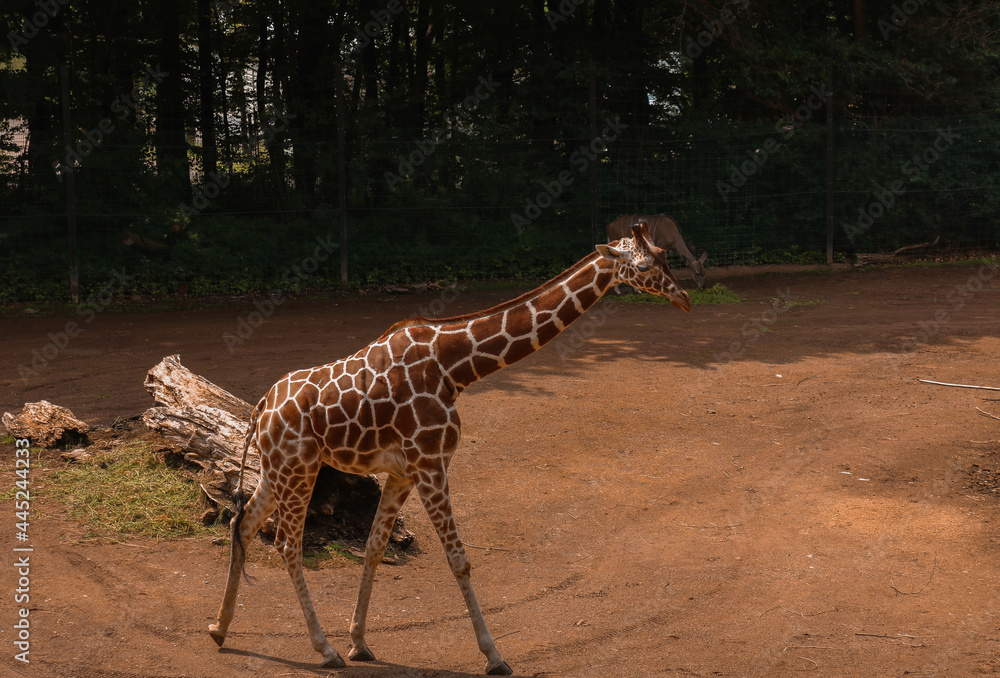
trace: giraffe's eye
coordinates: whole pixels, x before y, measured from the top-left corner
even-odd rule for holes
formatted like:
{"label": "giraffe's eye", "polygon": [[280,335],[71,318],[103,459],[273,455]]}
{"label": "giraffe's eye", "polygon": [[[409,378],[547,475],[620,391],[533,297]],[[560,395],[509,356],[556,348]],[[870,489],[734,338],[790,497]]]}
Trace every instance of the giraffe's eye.
{"label": "giraffe's eye", "polygon": [[646,264],[638,264],[637,267],[638,271],[643,272],[647,272],[651,269],[650,265]]}

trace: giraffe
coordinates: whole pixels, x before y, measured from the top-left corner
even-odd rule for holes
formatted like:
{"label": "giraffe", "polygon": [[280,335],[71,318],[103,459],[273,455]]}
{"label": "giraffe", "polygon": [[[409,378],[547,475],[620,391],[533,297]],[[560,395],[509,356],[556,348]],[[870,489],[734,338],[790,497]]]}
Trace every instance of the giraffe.
{"label": "giraffe", "polygon": [[377,565],[381,562],[394,521],[406,498],[415,489],[437,533],[468,610],[480,651],[486,656],[486,674],[509,675],[512,671],[502,658],[488,630],[471,583],[471,565],[458,534],[450,503],[447,470],[460,439],[460,421],[454,401],[472,383],[529,355],[554,338],[620,281],[666,299],[687,312],[691,302],[669,269],[664,251],[652,244],[645,222],[634,226],[632,237],[596,246],[596,250],[537,289],[485,311],[443,319],[412,318],[393,324],[382,336],[350,357],[319,367],[291,372],[276,383],[254,408],[243,448],[243,464],[250,445],[255,443],[261,455],[260,483],[247,502],[242,495],[242,467],[236,514],[231,523],[232,537],[228,582],[216,622],[208,627],[212,637],[221,647],[233,616],[239,581],[245,565],[245,547],[276,508],[277,516],[274,544],[284,560],[300,602],[313,648],[322,655],[322,667],[339,668],[347,665],[326,638],[310,598],[302,570],[302,536],[308,504],[321,463],[349,473],[387,473],[387,477],[367,543],[358,596],[350,628],[352,646],[348,656],[352,661],[372,661],[375,657],[365,642],[366,620]]}

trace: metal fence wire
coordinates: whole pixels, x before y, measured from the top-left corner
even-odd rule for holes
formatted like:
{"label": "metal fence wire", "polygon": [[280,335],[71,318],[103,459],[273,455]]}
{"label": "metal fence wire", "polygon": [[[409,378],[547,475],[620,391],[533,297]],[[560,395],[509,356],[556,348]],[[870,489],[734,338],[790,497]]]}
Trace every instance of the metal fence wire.
{"label": "metal fence wire", "polygon": [[[142,294],[255,292],[304,282],[335,285],[340,279],[340,252],[346,250],[350,284],[363,285],[421,279],[543,276],[583,256],[611,220],[624,213],[670,213],[695,250],[709,252],[707,266],[826,260],[830,224],[835,258],[862,252],[882,252],[939,238],[940,246],[968,249],[1000,247],[1000,138],[997,114],[954,116],[932,109],[898,118],[835,114],[828,124],[824,106],[843,107],[841,92],[790,115],[744,120],[736,109],[717,108],[711,116],[677,115],[667,106],[642,124],[615,111],[598,84],[596,97],[577,85],[552,100],[573,101],[571,110],[549,112],[559,126],[519,114],[529,94],[490,95],[488,80],[481,78],[453,87],[457,94],[408,130],[378,127],[376,111],[355,111],[344,144],[337,144],[336,125],[326,124],[290,137],[295,118],[307,118],[311,111],[286,111],[261,122],[243,110],[219,121],[218,170],[203,172],[200,136],[190,127],[183,150],[190,160],[187,181],[166,181],[154,155],[149,115],[140,108],[124,123],[102,108],[73,111],[71,142],[55,136],[45,151],[51,162],[42,172],[26,163],[30,141],[23,121],[8,121],[0,133],[0,279],[3,302],[62,295],[70,265],[66,192],[72,173],[81,289],[98,289],[117,271],[129,271],[128,291]],[[317,252],[325,254],[303,278],[288,273]],[[347,240],[342,242],[338,216],[346,214]]]}

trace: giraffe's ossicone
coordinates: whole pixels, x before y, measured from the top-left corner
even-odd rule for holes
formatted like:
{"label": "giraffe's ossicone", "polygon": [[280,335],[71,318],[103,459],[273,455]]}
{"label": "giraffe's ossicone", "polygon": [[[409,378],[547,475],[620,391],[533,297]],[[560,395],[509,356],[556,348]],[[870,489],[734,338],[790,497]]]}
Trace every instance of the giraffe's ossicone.
{"label": "giraffe's ossicone", "polygon": [[342,667],[346,664],[325,638],[308,593],[302,570],[302,537],[308,503],[322,463],[353,474],[384,473],[388,475],[366,547],[365,563],[351,628],[352,647],[348,656],[357,662],[375,659],[365,641],[365,625],[373,580],[398,512],[410,492],[415,488],[438,534],[469,611],[480,650],[487,656],[486,673],[511,674],[486,626],[471,583],[469,561],[455,527],[446,473],[460,438],[460,422],[454,401],[469,385],[539,349],[587,311],[614,285],[623,283],[669,300],[683,310],[690,310],[690,300],[669,269],[664,251],[651,244],[645,222],[633,227],[633,236],[602,246],[570,268],[531,292],[488,310],[445,319],[414,318],[397,323],[375,341],[353,355],[333,363],[288,374],[272,386],[253,411],[244,449],[255,443],[261,455],[261,482],[234,519],[229,576],[224,599],[210,633],[221,647],[233,616],[246,545],[276,509],[277,513],[275,541],[298,594],[314,649],[323,655],[323,667]]}

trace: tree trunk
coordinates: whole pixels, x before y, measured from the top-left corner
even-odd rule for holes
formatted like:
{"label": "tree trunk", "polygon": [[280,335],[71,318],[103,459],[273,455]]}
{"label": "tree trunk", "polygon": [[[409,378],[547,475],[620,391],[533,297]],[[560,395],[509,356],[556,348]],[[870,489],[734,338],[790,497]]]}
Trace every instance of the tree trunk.
{"label": "tree trunk", "polygon": [[853,16],[855,36],[855,40],[859,42],[865,40],[865,24],[864,3],[860,0],[853,0]]}
{"label": "tree trunk", "polygon": [[[268,148],[268,158],[270,165],[270,174],[274,187],[273,206],[278,209],[288,209],[287,190],[287,162],[285,156],[286,140],[289,132],[282,125]],[[290,93],[288,82],[288,67],[287,60],[275,56],[270,63],[272,74],[271,78],[273,91],[271,97],[275,112],[290,110],[288,98]],[[270,48],[262,44],[260,50],[267,48],[269,55],[279,55],[286,54],[286,7],[281,4],[280,0],[275,0],[274,10],[267,19],[273,26],[273,34],[270,41]],[[262,112],[261,117],[263,122],[267,123],[267,118]]]}
{"label": "tree trunk", "polygon": [[69,152],[57,142],[59,133],[58,120],[55,116],[60,102],[50,94],[59,90],[58,74],[59,68],[48,32],[43,32],[21,48],[29,87],[19,95],[26,99],[24,109],[30,141],[27,148],[28,176],[25,187],[32,202],[39,201],[42,193],[41,187],[49,187],[54,176],[53,161],[65,162]]}
{"label": "tree trunk", "polygon": [[[288,32],[295,36],[293,47],[284,57],[291,62],[289,66],[291,91],[286,99],[296,111],[322,111],[325,105],[328,92],[326,85],[329,79],[325,64],[330,38],[329,20],[331,15],[329,9],[321,3],[299,3],[288,16]],[[319,142],[328,139],[324,114],[299,115],[289,120],[289,136],[293,145],[292,168],[296,188],[305,196],[308,207],[315,207],[322,158],[319,149]]]}
{"label": "tree trunk", "polygon": [[[255,81],[255,100],[258,122],[257,129],[262,130],[269,121],[268,105],[266,93],[266,84],[268,73],[268,42],[269,18],[265,9],[259,7],[258,22],[257,53],[257,69]],[[272,177],[266,172],[263,177],[265,195],[271,196],[272,192]],[[273,153],[274,143],[273,139],[267,146],[268,157]],[[254,157],[256,161],[258,153],[255,144]]]}
{"label": "tree trunk", "polygon": [[[238,488],[244,439],[253,406],[182,366],[178,354],[166,357],[146,374],[145,386],[158,404],[141,415],[146,427],[180,445],[185,459],[205,469],[212,479],[201,486],[211,500],[220,506],[228,503]],[[376,476],[347,474],[324,465],[314,488],[309,511],[311,517],[326,524],[327,532],[363,540],[369,531],[382,492]],[[243,472],[243,489],[248,494],[254,490],[260,480],[260,456],[255,444],[251,444]],[[392,540],[405,548],[413,540],[412,535],[403,528],[401,519],[397,518]],[[334,520],[324,520],[328,516]]]}
{"label": "tree trunk", "polygon": [[215,80],[212,69],[212,45],[211,6],[208,0],[198,0],[198,55],[200,98],[200,109],[202,144],[202,166],[204,181],[208,181],[209,175],[217,171],[218,155],[214,121],[214,106]]}
{"label": "tree trunk", "polygon": [[360,61],[363,67],[365,92],[365,104],[373,110],[377,109],[379,97],[378,94],[378,57],[376,41],[373,38],[368,44],[361,49],[361,56]]}
{"label": "tree trunk", "polygon": [[414,76],[410,81],[409,106],[411,133],[414,138],[419,138],[423,129],[425,106],[426,86],[428,75],[430,37],[430,0],[419,0],[418,5],[414,53]]}
{"label": "tree trunk", "polygon": [[160,23],[159,66],[167,73],[157,88],[157,98],[155,127],[157,172],[161,182],[176,194],[174,199],[181,199],[185,202],[190,199],[190,180],[188,175],[187,144],[185,133],[185,117],[182,65],[181,26],[181,4],[174,2],[166,2],[160,8]]}

